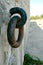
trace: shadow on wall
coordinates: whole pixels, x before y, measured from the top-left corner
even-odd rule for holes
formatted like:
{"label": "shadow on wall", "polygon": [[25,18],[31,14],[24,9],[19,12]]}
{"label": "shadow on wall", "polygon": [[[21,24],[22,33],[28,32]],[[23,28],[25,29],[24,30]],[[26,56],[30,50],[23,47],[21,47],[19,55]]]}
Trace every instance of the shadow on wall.
{"label": "shadow on wall", "polygon": [[39,59],[43,60],[43,30],[38,26],[36,21],[32,21],[34,22],[30,22],[30,27],[28,37],[28,41],[27,42],[28,44],[26,48],[26,53],[29,53],[35,56],[41,58]]}

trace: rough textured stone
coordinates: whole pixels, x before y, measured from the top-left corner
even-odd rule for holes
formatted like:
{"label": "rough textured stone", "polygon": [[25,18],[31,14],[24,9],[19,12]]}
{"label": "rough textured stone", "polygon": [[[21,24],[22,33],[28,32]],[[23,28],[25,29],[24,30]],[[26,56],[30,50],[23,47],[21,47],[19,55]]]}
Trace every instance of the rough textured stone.
{"label": "rough textured stone", "polygon": [[[27,0],[0,0],[0,65],[23,65],[24,53],[25,48],[26,50],[27,41],[29,29],[29,0],[25,1]],[[20,47],[16,49],[15,48],[11,48],[7,40],[7,28],[9,20],[10,20],[9,15],[10,15],[9,12],[10,8],[15,7],[17,7],[15,6],[21,7],[26,11],[27,15],[27,22],[25,26],[24,27],[24,36],[23,41]],[[18,31],[16,30],[17,31],[16,36],[18,33]]]}

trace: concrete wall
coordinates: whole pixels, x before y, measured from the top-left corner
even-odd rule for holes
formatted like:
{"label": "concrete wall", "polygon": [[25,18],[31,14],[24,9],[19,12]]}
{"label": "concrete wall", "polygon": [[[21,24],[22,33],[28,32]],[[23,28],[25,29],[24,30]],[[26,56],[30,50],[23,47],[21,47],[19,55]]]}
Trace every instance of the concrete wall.
{"label": "concrete wall", "polygon": [[[29,19],[29,13],[30,15],[29,10],[29,0],[25,1],[27,0],[0,0],[0,65],[23,65],[24,53],[26,49],[27,41],[29,29],[29,24],[30,26]],[[16,49],[15,48],[11,48],[7,40],[7,28],[10,17],[9,19],[9,9],[13,7],[17,7],[15,6],[21,7],[26,11],[27,15],[27,22],[25,26],[24,27],[24,37],[22,43],[20,47]],[[16,29],[16,31],[17,31],[17,30]],[[17,36],[17,33],[16,34]]]}
{"label": "concrete wall", "polygon": [[32,55],[37,57],[41,60],[43,61],[43,19],[39,19],[35,20],[31,20],[30,22],[30,26],[29,30],[28,39],[27,40],[29,41],[26,41],[30,43],[28,44],[26,49],[26,53],[30,53]]}

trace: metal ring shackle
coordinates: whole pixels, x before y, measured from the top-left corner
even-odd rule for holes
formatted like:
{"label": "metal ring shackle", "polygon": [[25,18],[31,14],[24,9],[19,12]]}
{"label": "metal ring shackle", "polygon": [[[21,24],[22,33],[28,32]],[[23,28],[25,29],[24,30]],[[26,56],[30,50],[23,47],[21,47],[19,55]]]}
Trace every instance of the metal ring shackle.
{"label": "metal ring shackle", "polygon": [[16,48],[17,48],[21,45],[23,37],[24,31],[24,27],[17,28],[19,29],[19,33],[17,41],[15,38],[15,30],[17,22],[21,19],[19,18],[21,17],[15,16],[11,18],[9,24],[8,23],[7,33],[8,41],[11,46],[11,47]]}
{"label": "metal ring shackle", "polygon": [[18,22],[16,26],[16,28],[20,28],[21,27],[25,25],[23,24],[25,24],[27,19],[27,15],[25,11],[23,11],[25,10],[19,7],[14,7],[10,9],[10,13],[12,17],[12,15],[17,13],[20,14],[21,18],[21,22]]}

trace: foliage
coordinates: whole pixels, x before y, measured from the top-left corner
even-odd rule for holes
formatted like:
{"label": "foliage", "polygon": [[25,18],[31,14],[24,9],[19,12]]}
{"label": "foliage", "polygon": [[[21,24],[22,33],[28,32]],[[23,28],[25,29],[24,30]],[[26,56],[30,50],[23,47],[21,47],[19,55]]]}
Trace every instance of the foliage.
{"label": "foliage", "polygon": [[43,63],[38,57],[32,56],[29,54],[25,54],[24,59],[24,65],[43,65]]}
{"label": "foliage", "polygon": [[35,16],[31,16],[30,19],[36,19]]}
{"label": "foliage", "polygon": [[43,14],[39,16],[31,16],[30,19],[36,20],[34,19],[39,19],[43,18]]}
{"label": "foliage", "polygon": [[43,18],[43,15],[39,16],[42,18]]}

